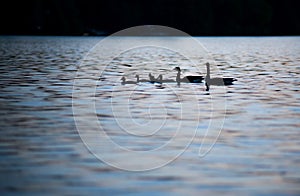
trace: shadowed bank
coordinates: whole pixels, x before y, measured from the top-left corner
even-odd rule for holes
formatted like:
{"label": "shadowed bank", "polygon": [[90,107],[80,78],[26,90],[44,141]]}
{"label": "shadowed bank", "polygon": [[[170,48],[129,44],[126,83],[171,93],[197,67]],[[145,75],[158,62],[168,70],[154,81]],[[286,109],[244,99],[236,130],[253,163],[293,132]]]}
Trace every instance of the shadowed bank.
{"label": "shadowed bank", "polygon": [[192,35],[271,35],[300,35],[299,17],[299,1],[291,0],[280,1],[268,0],[201,0],[176,1],[172,0],[147,0],[143,1],[129,0],[128,1],[116,0],[105,1],[101,0],[89,0],[85,1],[79,0],[45,0],[41,1],[35,0],[20,1],[12,0],[1,6],[0,10],[1,26],[0,34],[52,35],[108,35],[117,31],[134,26],[141,25],[163,25],[173,27]]}

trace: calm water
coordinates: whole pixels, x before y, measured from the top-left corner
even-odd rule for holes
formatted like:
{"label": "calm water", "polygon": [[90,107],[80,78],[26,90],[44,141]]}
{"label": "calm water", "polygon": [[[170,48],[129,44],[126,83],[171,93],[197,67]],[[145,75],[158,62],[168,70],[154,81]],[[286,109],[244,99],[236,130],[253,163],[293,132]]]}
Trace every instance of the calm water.
{"label": "calm water", "polygon": [[[150,40],[179,48],[185,48],[190,56],[183,55],[167,48],[161,48],[154,46],[114,50],[114,45],[105,49],[96,47],[89,53],[87,52],[102,39],[94,37],[0,37],[1,138],[0,146],[1,194],[52,194],[75,195],[89,194],[114,195],[189,195],[212,194],[237,195],[300,195],[300,171],[300,37],[249,37],[197,38],[206,49],[202,54],[196,54],[189,46],[186,38],[116,38],[116,43],[146,43]],[[157,85],[146,83],[122,85],[120,80],[123,75],[130,81],[136,81],[135,75],[139,74],[141,79],[147,79],[149,72],[156,77],[161,73],[165,79],[176,79],[175,66],[181,66],[183,73],[193,72],[205,76],[205,62],[215,60],[212,64],[212,76],[220,75],[238,78],[234,85],[224,87],[212,86],[209,92],[205,91],[205,84],[167,83]],[[109,136],[110,140],[125,149],[119,150],[106,144],[102,134]],[[94,124],[95,118],[101,127],[102,135],[95,136]],[[131,170],[150,170],[140,172],[126,171]],[[105,55],[112,59],[106,63]],[[81,138],[89,143],[84,144]]]}

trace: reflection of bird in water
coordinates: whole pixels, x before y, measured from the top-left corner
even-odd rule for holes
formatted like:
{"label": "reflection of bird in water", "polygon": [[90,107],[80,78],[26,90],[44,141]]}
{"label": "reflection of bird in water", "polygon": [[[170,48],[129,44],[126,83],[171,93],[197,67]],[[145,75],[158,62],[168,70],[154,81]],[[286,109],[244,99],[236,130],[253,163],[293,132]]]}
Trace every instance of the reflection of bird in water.
{"label": "reflection of bird in water", "polygon": [[135,84],[138,82],[130,81],[126,81],[126,78],[124,76],[120,79],[122,80],[121,84],[123,85],[128,84]]}
{"label": "reflection of bird in water", "polygon": [[177,72],[176,81],[179,85],[181,83],[179,82],[195,83],[201,83],[204,78],[203,76],[197,75],[192,75],[186,76],[182,78],[181,77],[181,71],[180,67],[176,67],[174,68]]}
{"label": "reflection of bird in water", "polygon": [[207,63],[206,62],[207,74],[205,78],[205,83],[207,92],[209,90],[209,86],[212,85],[222,86],[225,85],[232,85],[234,81],[237,81],[237,79],[233,78],[225,77],[227,78],[216,77],[218,78],[211,78],[210,75],[210,65],[211,64]]}

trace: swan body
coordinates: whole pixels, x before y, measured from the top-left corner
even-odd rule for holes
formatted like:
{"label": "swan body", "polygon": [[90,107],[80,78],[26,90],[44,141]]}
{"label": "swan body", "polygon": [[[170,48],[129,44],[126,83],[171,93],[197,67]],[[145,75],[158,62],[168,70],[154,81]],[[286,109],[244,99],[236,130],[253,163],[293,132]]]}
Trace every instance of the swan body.
{"label": "swan body", "polygon": [[222,86],[225,85],[232,85],[234,81],[237,81],[237,79],[231,78],[213,78],[207,79],[207,78],[205,79],[207,84],[210,85]]}
{"label": "swan body", "polygon": [[203,76],[186,76],[180,80],[182,80],[182,82],[184,82],[197,83],[201,83],[204,78]]}

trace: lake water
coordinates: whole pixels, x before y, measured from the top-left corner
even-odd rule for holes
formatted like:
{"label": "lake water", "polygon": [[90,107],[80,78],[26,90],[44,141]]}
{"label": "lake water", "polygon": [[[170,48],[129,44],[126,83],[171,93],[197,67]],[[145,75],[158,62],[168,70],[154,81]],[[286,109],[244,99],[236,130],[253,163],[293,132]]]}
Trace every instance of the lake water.
{"label": "lake water", "polygon": [[[96,37],[61,37],[1,36],[0,41],[1,134],[0,141],[0,186],[1,194],[44,194],[81,195],[85,194],[106,195],[217,195],[300,195],[300,169],[300,37],[196,37],[196,41],[202,44],[198,49],[189,46],[191,38],[177,37],[147,37],[137,38],[119,37],[103,47],[96,45],[102,38]],[[121,77],[125,76],[127,81],[136,81],[135,75],[139,73],[140,79],[148,79],[149,72],[155,76],[162,74],[164,79],[175,79],[177,73],[173,67],[180,66],[184,74],[195,73],[205,76],[205,64],[208,60],[211,64],[211,76],[233,77],[239,80],[228,86],[211,86],[210,90],[206,92],[204,83],[195,84],[187,83],[166,82],[160,85],[145,82],[121,85]]]}

